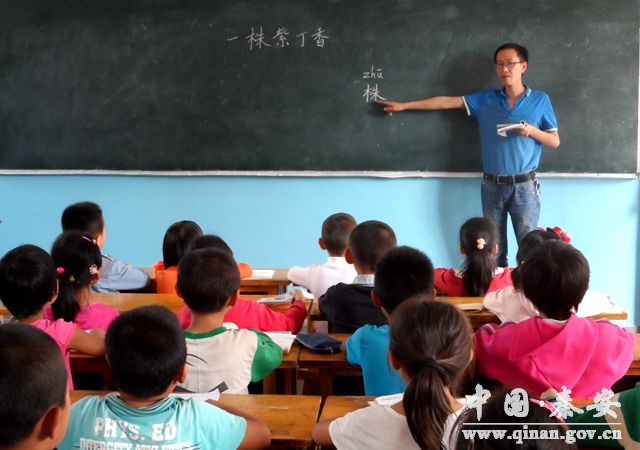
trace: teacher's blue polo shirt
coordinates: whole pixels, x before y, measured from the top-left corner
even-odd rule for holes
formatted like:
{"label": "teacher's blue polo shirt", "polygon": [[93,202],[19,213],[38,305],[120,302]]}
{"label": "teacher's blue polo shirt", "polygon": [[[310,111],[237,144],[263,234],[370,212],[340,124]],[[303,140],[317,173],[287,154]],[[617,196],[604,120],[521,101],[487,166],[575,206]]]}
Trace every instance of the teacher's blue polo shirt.
{"label": "teacher's blue polo shirt", "polygon": [[544,131],[557,131],[557,120],[548,95],[540,91],[533,90],[527,87],[525,93],[519,97],[513,108],[510,108],[508,98],[502,89],[489,89],[473,93],[462,97],[468,115],[477,119],[479,124],[483,168],[484,172],[495,175],[513,175],[533,171],[537,169],[540,159],[542,146],[536,139],[519,136],[519,130],[508,131],[505,137],[499,135],[496,130],[502,125],[515,124],[524,121]]}

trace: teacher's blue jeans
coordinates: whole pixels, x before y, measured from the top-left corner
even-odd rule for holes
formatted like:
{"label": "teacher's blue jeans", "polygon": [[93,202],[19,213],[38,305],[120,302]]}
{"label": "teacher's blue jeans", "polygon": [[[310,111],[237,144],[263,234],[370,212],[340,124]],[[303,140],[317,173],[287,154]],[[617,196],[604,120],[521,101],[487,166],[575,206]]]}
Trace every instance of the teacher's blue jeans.
{"label": "teacher's blue jeans", "polygon": [[537,179],[515,184],[498,184],[492,181],[483,179],[481,193],[483,213],[484,217],[492,219],[498,227],[499,237],[498,243],[499,249],[497,260],[498,266],[508,267],[507,215],[511,216],[512,225],[518,242],[530,231],[537,227],[540,214],[540,187]]}

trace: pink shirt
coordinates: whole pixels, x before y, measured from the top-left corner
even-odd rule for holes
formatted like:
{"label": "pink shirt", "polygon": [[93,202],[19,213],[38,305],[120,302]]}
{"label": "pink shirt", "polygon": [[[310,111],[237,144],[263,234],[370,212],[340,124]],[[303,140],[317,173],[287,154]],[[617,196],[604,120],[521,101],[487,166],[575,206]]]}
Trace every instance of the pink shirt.
{"label": "pink shirt", "polygon": [[42,330],[54,339],[58,345],[65,360],[65,364],[67,369],[69,389],[73,391],[73,381],[71,373],[68,348],[69,343],[77,328],[76,324],[69,322],[65,322],[63,319],[55,320],[40,319],[33,322],[30,324]]}
{"label": "pink shirt", "polygon": [[[110,323],[119,315],[119,311],[112,307],[98,302],[92,303],[80,309],[74,321],[75,324],[84,330],[99,329],[106,331]],[[47,306],[44,311],[44,318],[50,320],[55,320],[50,306]]]}
{"label": "pink shirt", "polygon": [[[269,306],[259,303],[253,300],[239,298],[237,302],[224,317],[224,322],[234,322],[240,329],[249,328],[254,328],[260,331],[291,331],[293,334],[299,332],[307,315],[306,306],[304,302],[299,300],[292,303],[290,307],[285,311],[280,312],[272,310]],[[191,314],[188,307],[184,306],[177,314],[178,318],[183,329],[187,329],[191,321]]]}
{"label": "pink shirt", "polygon": [[563,386],[572,391],[572,398],[592,398],[604,388],[611,389],[612,385],[625,374],[632,361],[636,338],[630,330],[619,327],[605,320],[596,321],[579,317],[572,313],[567,323],[560,323],[533,317],[519,323],[487,324],[475,332],[475,346],[476,368],[482,374],[499,381],[509,387],[522,387],[538,395],[550,388],[560,392]]}
{"label": "pink shirt", "polygon": [[[471,295],[464,289],[463,279],[461,276],[461,271],[457,269],[445,268],[435,268],[434,285],[439,294],[457,297],[462,297]],[[494,273],[494,276],[485,294],[512,285],[511,273],[513,268],[497,268]]]}

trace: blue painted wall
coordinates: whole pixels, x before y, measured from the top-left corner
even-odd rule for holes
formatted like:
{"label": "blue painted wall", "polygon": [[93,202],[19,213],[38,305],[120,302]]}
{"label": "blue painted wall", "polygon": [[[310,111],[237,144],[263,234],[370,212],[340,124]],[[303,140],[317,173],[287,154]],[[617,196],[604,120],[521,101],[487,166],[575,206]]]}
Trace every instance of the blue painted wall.
{"label": "blue painted wall", "polygon": [[[340,211],[350,212],[358,221],[378,218],[394,227],[400,243],[417,247],[425,251],[437,266],[459,266],[462,260],[458,252],[458,228],[468,217],[481,215],[478,178],[407,178],[399,179],[361,178],[231,177],[173,177],[78,175],[0,175],[0,254],[22,243],[33,243],[48,249],[60,230],[59,219],[61,211],[70,203],[85,200],[95,201],[102,206],[107,222],[108,236],[104,251],[136,265],[148,266],[161,258],[161,245],[164,232],[171,223],[185,219],[196,220],[206,232],[219,234],[229,242],[238,260],[249,262],[253,267],[286,267],[296,264],[306,265],[324,260],[325,256],[317,245],[320,224],[327,215]],[[542,178],[542,226],[563,226],[573,239],[573,244],[585,253],[591,265],[592,289],[610,294],[631,314],[628,324],[639,323],[637,312],[638,210],[639,180],[624,179]],[[516,249],[512,234],[510,250],[512,264]]]}

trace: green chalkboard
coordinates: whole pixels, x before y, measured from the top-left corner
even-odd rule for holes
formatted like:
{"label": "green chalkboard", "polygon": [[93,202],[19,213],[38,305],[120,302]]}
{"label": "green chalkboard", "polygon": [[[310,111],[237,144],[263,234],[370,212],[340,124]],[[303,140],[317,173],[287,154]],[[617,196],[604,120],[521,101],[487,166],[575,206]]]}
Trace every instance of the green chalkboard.
{"label": "green chalkboard", "polygon": [[499,85],[492,63],[493,50],[503,42],[516,41],[530,48],[530,62],[524,83],[550,94],[558,118],[562,144],[558,151],[545,151],[540,169],[544,172],[633,174],[637,172],[639,0],[515,0],[511,1],[445,0],[0,0],[0,170],[272,171],[396,171],[465,172],[481,170],[477,124],[462,111],[410,112],[387,117],[371,100],[377,95],[401,101],[435,95],[459,95]]}

